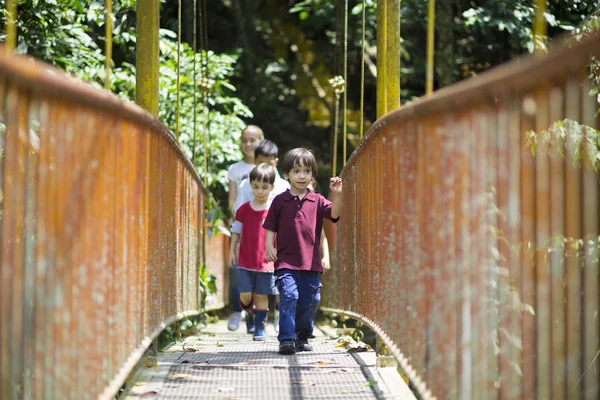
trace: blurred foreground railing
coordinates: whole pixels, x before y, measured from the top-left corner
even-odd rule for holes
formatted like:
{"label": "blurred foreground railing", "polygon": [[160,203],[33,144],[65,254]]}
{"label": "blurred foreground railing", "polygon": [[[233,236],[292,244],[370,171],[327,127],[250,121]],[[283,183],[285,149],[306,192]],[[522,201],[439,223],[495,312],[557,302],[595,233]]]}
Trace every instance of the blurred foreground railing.
{"label": "blurred foreground railing", "polygon": [[[165,126],[138,107],[71,79],[56,70],[2,53],[0,57],[0,240],[1,374],[0,399],[30,398],[59,399],[110,398],[115,393],[146,348],[165,326],[185,316],[199,313],[203,305],[198,272],[203,259],[202,249],[205,195],[199,177]],[[223,303],[225,237],[221,235],[206,241],[206,266],[217,278],[219,294],[210,307]]]}
{"label": "blurred foreground railing", "polygon": [[326,311],[342,311],[363,319],[387,334],[386,340],[422,398],[457,399],[600,399],[599,314],[600,299],[598,169],[600,162],[596,92],[599,81],[589,78],[591,56],[600,56],[599,35],[539,59],[528,57],[404,106],[378,120],[350,159],[342,174],[344,181],[343,215],[338,227],[337,264],[325,277],[322,305]]}

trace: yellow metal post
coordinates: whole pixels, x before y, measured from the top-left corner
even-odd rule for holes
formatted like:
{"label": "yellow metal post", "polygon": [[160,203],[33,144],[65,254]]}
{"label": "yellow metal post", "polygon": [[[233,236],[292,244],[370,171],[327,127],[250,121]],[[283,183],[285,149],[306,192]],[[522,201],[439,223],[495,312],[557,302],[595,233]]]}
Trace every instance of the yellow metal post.
{"label": "yellow metal post", "polygon": [[136,58],[136,103],[154,115],[158,115],[159,65],[159,32],[160,0],[137,0],[137,21],[136,25],[138,36],[137,35]]}
{"label": "yellow metal post", "polygon": [[366,36],[365,32],[366,22],[366,4],[365,0],[362,0],[362,29],[361,52],[361,73],[360,96],[360,123],[359,127],[360,131],[360,139],[364,138],[363,137],[364,125],[364,96],[365,64],[365,48]]}
{"label": "yellow metal post", "polygon": [[382,116],[400,105],[400,0],[377,0],[377,118]]}
{"label": "yellow metal post", "polygon": [[547,33],[547,29],[546,22],[544,14],[547,8],[547,0],[536,0],[535,13],[533,32],[534,52],[538,52],[544,48],[540,41],[545,37]]}
{"label": "yellow metal post", "polygon": [[6,7],[7,14],[6,29],[6,33],[7,37],[6,40],[6,44],[7,50],[11,52],[15,50],[17,41],[16,34],[16,21],[17,17],[15,0],[7,0]]}
{"label": "yellow metal post", "polygon": [[428,11],[427,45],[427,60],[426,83],[426,95],[430,95],[433,91],[434,75],[434,60],[435,24],[435,0],[429,0]]}
{"label": "yellow metal post", "polygon": [[112,58],[112,32],[113,28],[112,11],[112,0],[105,0],[105,11],[105,86],[104,84],[106,90],[110,90],[110,81]]}

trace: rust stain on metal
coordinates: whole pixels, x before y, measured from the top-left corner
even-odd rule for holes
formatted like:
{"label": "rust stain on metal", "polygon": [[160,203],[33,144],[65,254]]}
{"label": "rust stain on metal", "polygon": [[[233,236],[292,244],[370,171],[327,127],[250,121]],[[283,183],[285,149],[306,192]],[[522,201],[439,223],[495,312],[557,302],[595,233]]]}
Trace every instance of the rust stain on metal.
{"label": "rust stain on metal", "polygon": [[[324,274],[323,309],[352,316],[371,323],[392,344],[393,352],[423,398],[487,398],[510,399],[549,398],[597,398],[600,394],[598,359],[600,336],[598,317],[600,302],[598,250],[600,230],[598,212],[599,187],[598,172],[591,167],[593,153],[583,146],[594,132],[581,127],[599,128],[596,97],[588,95],[593,83],[588,77],[589,56],[600,56],[600,35],[571,46],[562,48],[542,59],[535,57],[520,60],[397,109],[377,120],[342,170],[344,210],[337,227],[336,262],[329,274]],[[536,148],[534,156],[527,131],[535,133]]]}
{"label": "rust stain on metal", "polygon": [[[148,345],[166,325],[186,316],[198,314],[204,306],[200,290],[198,268],[203,259],[204,211],[206,192],[197,173],[169,132],[159,121],[135,106],[68,78],[52,68],[3,53],[0,57],[0,189],[0,234],[1,238],[0,277],[0,398],[12,398],[18,392],[25,398],[78,398],[84,393],[91,397],[112,398]],[[223,305],[226,236],[218,235],[207,240],[206,247],[211,253],[206,268],[218,278],[219,292],[212,303]]]}

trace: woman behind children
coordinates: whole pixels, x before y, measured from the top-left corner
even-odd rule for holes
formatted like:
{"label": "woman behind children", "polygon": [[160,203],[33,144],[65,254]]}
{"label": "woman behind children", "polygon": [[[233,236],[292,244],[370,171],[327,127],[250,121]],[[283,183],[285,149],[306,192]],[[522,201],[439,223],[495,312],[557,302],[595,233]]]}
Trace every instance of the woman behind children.
{"label": "woman behind children", "polygon": [[[324,217],[336,223],[341,213],[342,180],[338,177],[330,178],[330,190],[332,201],[307,189],[312,177],[317,175],[317,165],[315,157],[310,150],[303,148],[296,148],[285,154],[282,164],[283,176],[290,181],[290,190],[279,195],[273,200],[263,227],[267,230],[265,243],[267,260],[275,262],[276,283],[280,294],[279,354],[293,354],[297,351],[313,351],[308,339],[312,336],[315,318],[320,300],[321,276],[323,269],[319,248]],[[272,244],[276,233],[276,247]]]}
{"label": "woman behind children", "polygon": [[240,306],[249,313],[253,312],[255,317],[255,328],[253,340],[263,342],[266,338],[265,329],[268,311],[268,295],[277,295],[273,270],[273,263],[266,260],[265,255],[265,246],[266,232],[262,224],[267,215],[269,207],[269,195],[273,189],[276,175],[275,168],[270,164],[263,163],[255,167],[250,173],[249,180],[254,196],[252,200],[241,205],[236,212],[236,223],[241,224],[241,241],[239,249],[239,260],[235,260],[237,255],[236,248],[240,237],[240,233],[232,233],[230,248],[231,267],[238,266],[238,285],[240,292]]}
{"label": "woman behind children", "polygon": [[[255,125],[249,125],[241,132],[241,148],[243,155],[243,160],[235,163],[228,168],[228,208],[231,213],[237,198],[238,186],[248,175],[255,165],[255,149],[258,143],[265,138],[262,129]],[[229,276],[229,284],[230,288],[229,299],[233,312],[230,317],[228,325],[229,330],[234,331],[238,329],[242,314],[242,310],[240,306],[240,296],[238,288],[237,269],[235,267],[230,269]],[[253,313],[246,313],[246,327],[248,332],[253,332],[254,328]]]}

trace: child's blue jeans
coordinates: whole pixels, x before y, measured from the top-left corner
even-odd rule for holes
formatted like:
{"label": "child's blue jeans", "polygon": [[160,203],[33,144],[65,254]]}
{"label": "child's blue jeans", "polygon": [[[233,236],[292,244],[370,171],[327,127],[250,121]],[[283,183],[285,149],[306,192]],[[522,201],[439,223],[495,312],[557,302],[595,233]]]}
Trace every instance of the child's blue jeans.
{"label": "child's blue jeans", "polygon": [[321,275],[319,272],[307,271],[299,271],[287,269],[281,269],[276,271],[276,282],[280,297],[279,309],[280,315],[278,341],[293,340],[306,341],[313,334],[314,322],[320,301]]}

